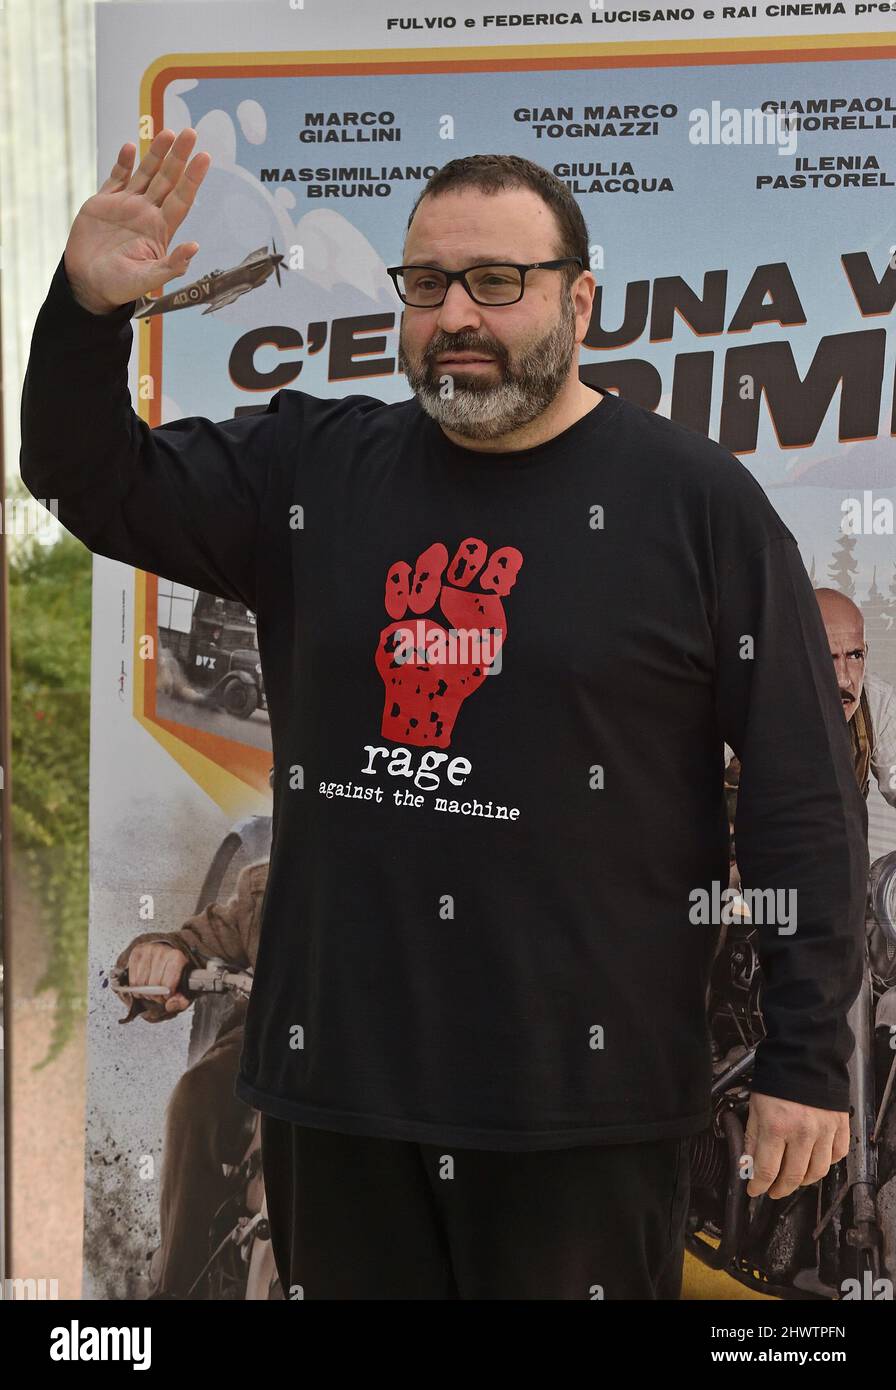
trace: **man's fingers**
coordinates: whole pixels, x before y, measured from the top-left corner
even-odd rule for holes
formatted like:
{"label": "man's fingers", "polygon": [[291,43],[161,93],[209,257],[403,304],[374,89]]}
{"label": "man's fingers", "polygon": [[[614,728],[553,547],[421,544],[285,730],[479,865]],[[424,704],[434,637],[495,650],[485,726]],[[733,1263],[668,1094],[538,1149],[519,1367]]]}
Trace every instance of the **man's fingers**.
{"label": "man's fingers", "polygon": [[[767,1192],[770,1198],[778,1200],[789,1195],[801,1186],[809,1186],[823,1178],[835,1160],[832,1155],[833,1136],[829,1133],[793,1132],[787,1138],[761,1126],[753,1146],[753,1178],[748,1182],[747,1193],[751,1198]],[[745,1151],[752,1152],[748,1143]]]}
{"label": "man's fingers", "polygon": [[801,1180],[801,1185],[809,1186],[821,1180],[828,1172],[834,1161],[832,1153],[832,1136],[819,1135],[812,1148],[804,1174]]}
{"label": "man's fingers", "polygon": [[848,1155],[851,1143],[849,1116],[845,1111],[838,1115],[838,1121],[832,1147],[832,1160],[835,1164]]}
{"label": "man's fingers", "polygon": [[766,1192],[779,1173],[786,1145],[783,1136],[776,1135],[767,1130],[760,1130],[755,1139],[753,1148],[747,1146],[745,1151],[753,1156],[753,1176],[747,1184],[747,1193],[751,1198]]}
{"label": "man's fingers", "polygon": [[834,1112],[753,1091],[751,1096],[745,1139],[745,1152],[753,1158],[753,1178],[748,1182],[747,1193],[751,1198],[767,1193],[772,1200],[786,1197],[802,1186],[809,1186],[821,1179],[847,1152],[850,1143],[849,1116],[844,1112]]}
{"label": "man's fingers", "polygon": [[158,983],[167,987],[172,995],[176,992],[184,966],[184,958],[182,952],[167,945],[162,945],[159,954],[158,970],[157,975]]}
{"label": "man's fingers", "polygon": [[798,1135],[789,1139],[782,1155],[777,1178],[768,1188],[769,1197],[776,1200],[788,1196],[803,1184],[811,1163],[815,1146],[813,1136]]}
{"label": "man's fingers", "polygon": [[177,988],[185,962],[184,954],[167,943],[161,942],[141,942],[131,951],[128,961],[128,971],[129,983],[134,986],[147,985],[163,986],[169,990],[169,999]]}
{"label": "man's fingers", "polygon": [[139,943],[129,954],[127,967],[129,984],[137,986],[149,983],[148,974],[148,966],[149,958],[144,943]]}
{"label": "man's fingers", "polygon": [[179,133],[145,189],[145,198],[160,207],[171,189],[175,187],[180,179],[197,138],[196,131],[191,128],[187,128]]}
{"label": "man's fingers", "polygon": [[193,158],[177,182],[165,197],[160,209],[165,219],[170,237],[179,226],[194,202],[195,196],[211,164],[211,156],[206,152],[199,152]]}
{"label": "man's fingers", "polygon": [[126,190],[130,193],[144,193],[156,172],[160,167],[168,151],[175,140],[174,132],[166,128],[157,134],[151,143],[136,172],[131,179]]}
{"label": "man's fingers", "polygon": [[192,258],[198,249],[198,242],[184,242],[170,252],[164,263],[171,275],[180,275],[185,273]]}
{"label": "man's fingers", "polygon": [[98,191],[102,193],[111,192],[126,185],[130,177],[137,146],[130,142],[126,142],[120,149],[116,162],[113,166],[109,176],[103,183]]}

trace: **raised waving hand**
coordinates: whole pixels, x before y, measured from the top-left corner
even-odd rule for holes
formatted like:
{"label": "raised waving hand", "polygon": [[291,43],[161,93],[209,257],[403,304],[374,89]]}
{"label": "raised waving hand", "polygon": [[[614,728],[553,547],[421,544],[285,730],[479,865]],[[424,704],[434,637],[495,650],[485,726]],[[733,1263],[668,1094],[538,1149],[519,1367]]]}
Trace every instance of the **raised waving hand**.
{"label": "raised waving hand", "polygon": [[76,299],[85,308],[96,314],[106,313],[161,287],[169,280],[184,273],[199,244],[185,241],[169,251],[170,241],[190,209],[212,160],[205,151],[189,158],[197,137],[194,129],[188,127],[176,135],[166,128],[156,135],[135,173],[131,173],[137,149],[131,141],[121,146],[116,163],[97,193],[83,203],[72,225],[64,253],[64,266]]}

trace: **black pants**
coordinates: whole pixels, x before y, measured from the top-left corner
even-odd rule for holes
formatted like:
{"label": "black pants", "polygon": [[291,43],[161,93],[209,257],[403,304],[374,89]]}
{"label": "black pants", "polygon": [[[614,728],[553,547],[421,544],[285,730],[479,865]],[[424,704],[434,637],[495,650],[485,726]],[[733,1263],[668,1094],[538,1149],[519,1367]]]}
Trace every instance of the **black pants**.
{"label": "black pants", "polygon": [[298,1125],[261,1114],[262,1165],[276,1265],[286,1299],[679,1299],[681,1288],[685,1224],[690,1183],[688,1138],[534,1152],[508,1153],[348,1135]]}

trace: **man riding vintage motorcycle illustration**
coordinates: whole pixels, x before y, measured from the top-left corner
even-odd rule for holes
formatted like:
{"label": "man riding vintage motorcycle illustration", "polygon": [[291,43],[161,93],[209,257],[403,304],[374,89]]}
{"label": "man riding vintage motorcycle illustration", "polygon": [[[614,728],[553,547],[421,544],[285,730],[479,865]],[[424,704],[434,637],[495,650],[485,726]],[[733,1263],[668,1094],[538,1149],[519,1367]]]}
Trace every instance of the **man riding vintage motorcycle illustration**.
{"label": "man riding vintage motorcycle illustration", "polygon": [[[153,1291],[186,1298],[206,1260],[209,1231],[215,1214],[232,1192],[232,1179],[225,1169],[241,1163],[247,1147],[247,1118],[254,1113],[232,1093],[243,1041],[243,1022],[227,1026],[199,1060],[185,1070],[174,1087],[167,1106],[161,1173],[160,1212],[161,1243],[152,1266]],[[183,923],[179,931],[138,934],[118,958],[117,968],[128,968],[129,983],[167,983],[174,991],[186,965],[200,967],[213,958],[222,960],[231,968],[254,968],[262,903],[268,872],[268,861],[243,867],[234,894],[227,903],[215,902]],[[161,1022],[174,1017],[194,1001],[176,991],[162,1004],[134,999],[125,1023],[141,1014],[146,1022]],[[243,1020],[245,1004],[236,1017]]]}
{"label": "man riding vintage motorcycle illustration", "polygon": [[[166,1108],[159,1211],[161,1241],[151,1263],[151,1297],[208,1298],[208,1284],[196,1284],[208,1261],[211,1232],[217,1219],[227,1226],[227,1204],[234,1200],[234,1168],[251,1160],[246,1178],[262,1192],[256,1114],[232,1092],[243,1041],[246,999],[238,999],[211,1045],[179,1077]],[[173,931],[152,931],[136,935],[116,959],[116,972],[127,971],[127,984],[168,988],[171,995],[156,1000],[132,995],[123,1024],[141,1016],[146,1023],[171,1021],[195,1002],[178,988],[188,968],[200,969],[217,960],[232,970],[254,971],[269,864],[267,858],[244,866],[238,876],[234,894],[225,902],[212,902]]]}

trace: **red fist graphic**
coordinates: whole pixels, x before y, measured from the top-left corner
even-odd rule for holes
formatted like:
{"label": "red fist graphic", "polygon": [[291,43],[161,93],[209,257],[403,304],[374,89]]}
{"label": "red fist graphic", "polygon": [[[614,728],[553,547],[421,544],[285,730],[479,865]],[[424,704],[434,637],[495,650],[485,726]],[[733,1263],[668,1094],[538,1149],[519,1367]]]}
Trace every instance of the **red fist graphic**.
{"label": "red fist graphic", "polygon": [[[449,551],[438,541],[419,555],[412,575],[410,564],[397,560],[388,571],[385,588],[385,610],[395,620],[382,629],[374,661],[386,687],[381,733],[392,741],[424,746],[448,747],[460,704],[481,685],[502,646],[507,632],[507,622],[501,598],[510,592],[523,561],[522,552],[510,546],[494,550],[487,562],[487,545],[477,538],[468,538],[460,544],[443,578]],[[408,618],[408,614],[424,615],[438,603],[449,627],[432,617]],[[478,575],[481,592],[467,588]]]}

